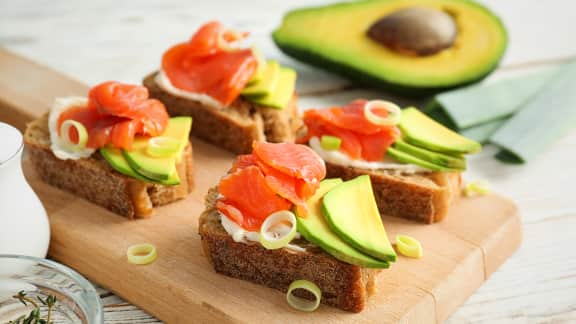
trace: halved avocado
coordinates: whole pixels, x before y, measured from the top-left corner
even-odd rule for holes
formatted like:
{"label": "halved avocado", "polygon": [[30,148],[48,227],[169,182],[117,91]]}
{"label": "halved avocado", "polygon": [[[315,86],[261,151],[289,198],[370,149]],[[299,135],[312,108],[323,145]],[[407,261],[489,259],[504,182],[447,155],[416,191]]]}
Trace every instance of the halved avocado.
{"label": "halved avocado", "polygon": [[[506,29],[500,19],[486,7],[469,0],[365,0],[334,4],[321,7],[293,10],[285,16],[280,27],[274,31],[273,38],[278,47],[284,52],[302,61],[322,67],[345,76],[362,84],[414,96],[428,95],[446,89],[471,83],[480,80],[496,68],[506,49],[508,40]],[[422,53],[409,53],[400,50],[388,43],[376,40],[368,33],[375,28],[384,28],[383,33],[393,35],[396,27],[406,27],[406,36],[397,38],[397,42],[404,43],[419,22],[427,17],[418,20],[418,16],[400,15],[401,11],[413,8],[422,8],[434,10],[454,21],[456,28],[455,36],[444,40],[436,50],[428,50],[421,44],[414,44],[415,51],[422,47]],[[439,19],[438,29],[445,28],[445,19]],[[388,19],[383,23],[379,23],[392,15],[410,18]],[[436,22],[431,21],[433,28]]]}
{"label": "halved avocado", "polygon": [[342,261],[364,267],[375,268],[388,268],[390,264],[386,261],[379,260],[365,254],[354,248],[336,234],[329,226],[322,211],[321,207],[323,196],[332,189],[342,183],[342,179],[327,179],[323,180],[313,196],[307,200],[308,214],[303,217],[297,217],[298,232],[308,241],[319,246],[329,254]]}

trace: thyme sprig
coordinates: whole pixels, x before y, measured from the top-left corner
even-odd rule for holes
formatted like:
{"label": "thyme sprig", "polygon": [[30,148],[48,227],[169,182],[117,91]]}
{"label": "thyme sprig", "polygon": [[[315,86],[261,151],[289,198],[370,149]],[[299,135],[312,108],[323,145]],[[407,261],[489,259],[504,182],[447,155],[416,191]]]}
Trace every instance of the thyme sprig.
{"label": "thyme sprig", "polygon": [[58,299],[53,295],[49,295],[43,299],[40,296],[36,296],[37,301],[42,305],[47,306],[47,314],[45,319],[41,317],[40,307],[38,303],[32,298],[27,296],[27,294],[24,290],[17,293],[19,294],[13,296],[13,298],[19,300],[24,306],[32,305],[34,309],[27,315],[23,315],[15,320],[8,322],[8,324],[50,324],[54,323],[51,320],[52,310]]}

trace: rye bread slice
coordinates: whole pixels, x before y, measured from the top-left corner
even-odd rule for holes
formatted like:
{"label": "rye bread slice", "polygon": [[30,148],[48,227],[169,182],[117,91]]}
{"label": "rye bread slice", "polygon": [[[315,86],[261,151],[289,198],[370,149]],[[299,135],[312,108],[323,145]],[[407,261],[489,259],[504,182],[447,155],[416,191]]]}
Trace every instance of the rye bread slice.
{"label": "rye bread slice", "polygon": [[149,91],[150,97],[158,99],[166,106],[168,113],[172,116],[192,116],[194,121],[191,134],[215,145],[237,154],[245,154],[251,152],[253,141],[265,141],[277,143],[282,142],[293,143],[302,124],[298,115],[297,98],[296,93],[285,109],[277,109],[259,105],[246,100],[240,96],[228,107],[220,109],[204,105],[200,102],[175,96],[163,90],[156,82],[157,71],[144,78],[143,84]]}
{"label": "rye bread slice", "polygon": [[207,194],[205,202],[206,208],[199,218],[199,233],[201,237],[204,253],[217,272],[232,277],[248,281],[286,292],[289,286],[294,280],[305,279],[314,282],[322,290],[322,303],[328,305],[352,312],[361,312],[365,307],[368,299],[375,291],[375,277],[380,270],[365,268],[340,261],[303,239],[292,242],[306,250],[302,252],[287,249],[267,250],[257,242],[241,243],[235,242],[222,226],[219,214],[215,208],[215,202],[218,195],[216,188],[212,188]]}
{"label": "rye bread slice", "polygon": [[127,218],[143,218],[151,216],[154,207],[164,205],[186,197],[193,190],[193,164],[191,143],[187,144],[182,161],[176,165],[181,180],[181,184],[170,186],[150,183],[131,178],[115,171],[98,152],[94,153],[90,158],[75,160],[59,160],[52,152],[50,148],[50,137],[48,129],[48,113],[40,118],[28,124],[24,135],[24,139],[29,157],[40,178],[46,183],[70,192]]}

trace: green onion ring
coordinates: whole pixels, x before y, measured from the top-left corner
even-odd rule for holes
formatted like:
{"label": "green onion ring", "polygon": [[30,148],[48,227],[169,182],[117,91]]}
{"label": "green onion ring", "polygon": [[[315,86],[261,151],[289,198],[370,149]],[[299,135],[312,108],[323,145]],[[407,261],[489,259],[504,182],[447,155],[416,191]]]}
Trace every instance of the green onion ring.
{"label": "green onion ring", "polygon": [[[373,100],[367,102],[364,107],[364,115],[367,120],[376,125],[381,126],[392,126],[396,125],[400,122],[401,116],[401,109],[397,105],[393,103],[388,101],[377,100]],[[374,109],[381,108],[385,109],[388,113],[388,117],[381,117],[375,114]]]}
{"label": "green onion ring", "polygon": [[[72,150],[75,151],[85,149],[88,138],[88,134],[86,129],[84,125],[78,121],[72,120],[65,120],[62,124],[60,130],[60,134],[63,140],[65,145]],[[78,136],[78,143],[74,143],[70,137],[70,130],[72,127],[76,129]]]}
{"label": "green onion ring", "polygon": [[466,197],[479,196],[483,196],[489,194],[491,191],[489,187],[488,183],[487,183],[483,181],[474,181],[467,184],[464,189],[464,194]]}
{"label": "green onion ring", "polygon": [[396,235],[396,246],[399,253],[405,256],[413,258],[421,258],[423,254],[423,249],[421,243],[416,239],[410,236],[404,235]]}
{"label": "green onion ring", "polygon": [[129,263],[140,265],[144,265],[149,264],[155,261],[157,257],[157,250],[155,246],[151,244],[147,243],[139,244],[130,246],[127,251],[127,258]]}
{"label": "green onion ring", "polygon": [[[307,280],[296,280],[291,283],[288,289],[286,296],[287,301],[290,306],[298,310],[307,312],[311,312],[315,310],[319,307],[322,297],[322,293],[319,287],[315,284]],[[314,301],[307,300],[299,297],[294,296],[292,292],[297,289],[303,289],[309,292],[314,295],[315,299]]]}
{"label": "green onion ring", "polygon": [[323,135],[320,140],[320,144],[321,148],[328,151],[339,150],[341,146],[342,141],[341,138],[334,136],[327,135]]}
{"label": "green onion ring", "polygon": [[[278,249],[284,247],[290,243],[295,236],[297,231],[297,225],[296,216],[290,211],[286,210],[282,210],[270,214],[264,221],[261,226],[259,238],[261,244],[267,249]],[[279,225],[284,222],[290,222],[290,230],[286,233],[282,234],[271,231],[273,227]]]}
{"label": "green onion ring", "polygon": [[163,157],[168,156],[177,152],[180,146],[178,141],[174,138],[169,137],[165,136],[159,136],[157,137],[153,137],[149,139],[147,148],[147,152],[150,156],[155,157]]}

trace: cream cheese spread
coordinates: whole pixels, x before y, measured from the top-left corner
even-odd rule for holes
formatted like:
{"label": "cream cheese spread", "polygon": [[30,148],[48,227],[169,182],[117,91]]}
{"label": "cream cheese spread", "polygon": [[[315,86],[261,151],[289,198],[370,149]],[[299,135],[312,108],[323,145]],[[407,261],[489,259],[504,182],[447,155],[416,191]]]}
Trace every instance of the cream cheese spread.
{"label": "cream cheese spread", "polygon": [[160,71],[155,78],[156,84],[165,91],[177,97],[200,102],[202,105],[211,107],[215,109],[223,109],[224,107],[221,103],[212,97],[206,94],[196,93],[180,89],[175,87],[171,82],[163,70]]}
{"label": "cream cheese spread", "polygon": [[[247,231],[226,216],[219,212],[221,219],[221,223],[226,232],[232,237],[235,242],[246,243],[249,241],[259,242],[259,233],[257,232]],[[306,250],[299,246],[291,244],[284,247],[293,251],[299,252],[303,252]],[[285,234],[281,231],[285,230],[286,232],[289,230],[288,226],[283,226],[286,228],[281,228],[280,234]],[[300,234],[296,233],[295,239],[300,238]]]}

